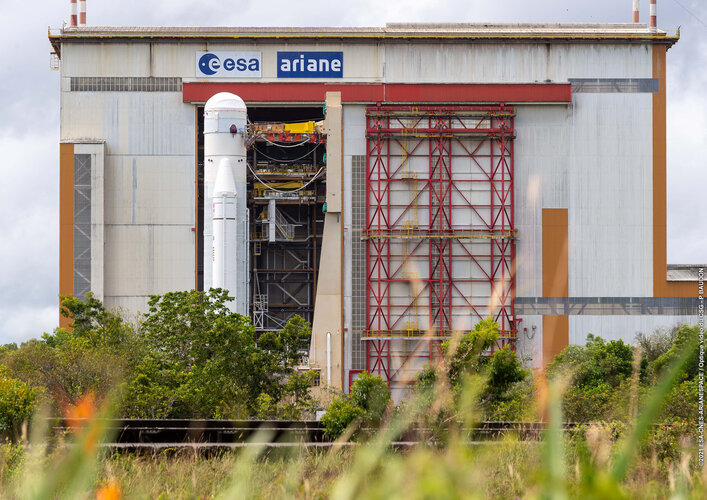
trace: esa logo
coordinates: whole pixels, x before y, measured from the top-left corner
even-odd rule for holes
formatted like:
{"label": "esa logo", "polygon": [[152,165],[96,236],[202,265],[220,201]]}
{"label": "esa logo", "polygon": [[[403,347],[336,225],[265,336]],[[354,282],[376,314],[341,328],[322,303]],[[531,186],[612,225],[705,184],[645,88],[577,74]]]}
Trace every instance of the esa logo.
{"label": "esa logo", "polygon": [[246,78],[261,77],[261,52],[236,52],[216,51],[214,52],[196,52],[196,77]]}

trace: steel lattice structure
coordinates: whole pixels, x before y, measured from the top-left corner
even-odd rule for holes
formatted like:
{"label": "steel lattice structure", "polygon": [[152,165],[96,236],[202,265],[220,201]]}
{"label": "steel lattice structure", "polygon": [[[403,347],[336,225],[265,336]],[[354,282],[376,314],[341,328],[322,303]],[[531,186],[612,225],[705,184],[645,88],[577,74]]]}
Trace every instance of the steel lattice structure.
{"label": "steel lattice structure", "polygon": [[366,108],[367,155],[366,202],[366,224],[363,234],[366,244],[366,328],[361,336],[367,341],[367,371],[381,375],[390,384],[408,384],[422,365],[440,358],[440,340],[450,337],[453,331],[467,331],[480,319],[491,316],[499,323],[502,332],[497,346],[515,345],[516,327],[513,302],[515,294],[515,236],[513,205],[513,108],[501,105],[441,107],[377,106]]}

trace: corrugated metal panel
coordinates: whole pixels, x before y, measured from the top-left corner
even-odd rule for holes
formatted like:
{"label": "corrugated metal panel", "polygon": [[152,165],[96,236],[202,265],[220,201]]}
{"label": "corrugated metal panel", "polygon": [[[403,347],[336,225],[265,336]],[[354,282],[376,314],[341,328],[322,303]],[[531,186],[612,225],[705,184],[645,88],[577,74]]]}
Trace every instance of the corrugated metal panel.
{"label": "corrugated metal panel", "polygon": [[646,78],[652,77],[649,46],[633,45],[517,44],[460,44],[454,45],[435,43],[425,45],[411,44],[384,44],[385,82],[461,82],[468,83],[489,82],[500,83],[523,82],[565,82],[570,78],[601,78],[605,77]]}
{"label": "corrugated metal panel", "polygon": [[106,296],[104,300],[104,304],[108,309],[120,311],[127,320],[138,319],[138,315],[148,311],[148,304],[149,296],[145,295],[139,296]]}
{"label": "corrugated metal panel", "polygon": [[87,44],[65,44],[62,48],[62,62],[61,66],[62,76],[146,76],[152,76],[150,70],[151,57],[149,44],[141,43],[127,43],[123,44],[103,43],[89,43]]}
{"label": "corrugated metal panel", "polygon": [[571,296],[652,296],[653,243],[652,238],[652,127],[650,94],[579,94],[574,96],[570,154],[568,158],[569,272],[569,291]]}
{"label": "corrugated metal panel", "polygon": [[490,43],[479,44],[471,42],[451,44],[440,41],[436,43],[376,44],[352,43],[286,43],[262,45],[220,42],[184,44],[131,42],[118,44],[90,43],[66,46],[61,75],[77,77],[118,76],[138,76],[179,77],[196,80],[195,65],[195,53],[202,50],[262,51],[262,78],[240,79],[237,81],[288,81],[277,77],[277,50],[344,51],[344,81],[379,81],[413,83],[431,82],[464,83],[492,82],[497,83],[522,82],[567,82],[568,78],[652,78],[650,46],[621,44],[597,45],[520,43],[514,44]]}
{"label": "corrugated metal panel", "polygon": [[650,334],[659,329],[669,329],[684,324],[695,325],[697,316],[570,316],[569,320],[570,332],[569,343],[582,345],[586,344],[586,336],[590,333],[601,337],[607,340],[616,340],[621,339],[628,343],[632,344],[639,333]]}
{"label": "corrugated metal panel", "polygon": [[178,224],[194,226],[194,159],[190,156],[155,156],[111,155],[106,157],[106,224],[163,224],[167,225]]}
{"label": "corrugated metal panel", "polygon": [[62,92],[61,140],[89,138],[104,138],[106,142],[106,153],[110,155],[120,154],[147,155],[194,155],[195,141],[194,109],[192,105],[183,104],[180,93],[130,92]]}
{"label": "corrugated metal panel", "polygon": [[516,249],[516,296],[542,296],[542,241],[541,237],[542,221],[541,214],[542,208],[563,208],[568,206],[568,171],[570,139],[572,123],[572,109],[565,107],[535,106],[517,107],[517,113],[514,123],[517,133],[514,146],[515,204],[516,226],[518,230],[518,237]]}
{"label": "corrugated metal panel", "polygon": [[152,225],[107,225],[105,229],[106,250],[105,255],[105,296],[133,296],[165,293],[170,291],[192,289],[194,281],[194,235],[189,225],[160,226]]}

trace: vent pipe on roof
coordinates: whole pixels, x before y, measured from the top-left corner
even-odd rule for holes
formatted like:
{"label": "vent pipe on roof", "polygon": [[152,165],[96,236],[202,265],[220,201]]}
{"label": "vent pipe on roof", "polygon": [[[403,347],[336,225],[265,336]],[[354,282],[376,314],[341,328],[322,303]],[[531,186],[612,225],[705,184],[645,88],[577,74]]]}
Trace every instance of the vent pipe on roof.
{"label": "vent pipe on roof", "polygon": [[85,26],[86,24],[86,0],[79,0],[79,26]]}
{"label": "vent pipe on roof", "polygon": [[633,0],[633,15],[632,22],[635,23],[639,23],[639,0]]}
{"label": "vent pipe on roof", "polygon": [[73,27],[77,26],[77,0],[70,0],[71,2],[70,22],[70,26],[74,26]]}
{"label": "vent pipe on roof", "polygon": [[650,0],[650,9],[649,13],[650,17],[649,26],[651,29],[656,30],[657,28],[657,0]]}

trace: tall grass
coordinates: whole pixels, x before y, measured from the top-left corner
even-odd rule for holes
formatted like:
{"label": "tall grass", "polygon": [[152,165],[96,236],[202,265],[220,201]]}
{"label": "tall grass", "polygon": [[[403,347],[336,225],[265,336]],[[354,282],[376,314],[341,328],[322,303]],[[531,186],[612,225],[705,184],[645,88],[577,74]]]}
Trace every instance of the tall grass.
{"label": "tall grass", "polygon": [[[643,445],[669,391],[693,352],[684,351],[635,414],[635,422],[616,438],[615,429],[595,424],[576,436],[563,432],[561,396],[568,379],[536,380],[540,388],[538,406],[549,424],[541,442],[522,441],[512,436],[494,442],[473,442],[464,430],[481,417],[476,405],[483,381],[479,376],[466,376],[459,394],[453,393],[441,364],[434,399],[416,393],[402,411],[390,411],[380,430],[358,447],[342,447],[352,434],[346,433],[329,451],[310,451],[301,447],[284,456],[268,454],[259,442],[266,441],[262,435],[241,452],[205,457],[193,452],[147,456],[123,454],[106,455],[99,443],[110,439],[98,418],[85,428],[77,428],[67,441],[48,451],[46,434],[31,443],[19,464],[17,449],[4,446],[0,468],[1,498],[253,498],[403,499],[430,498],[520,498],[536,499],[707,498],[705,473],[695,468],[691,445],[685,441],[677,461],[661,463]],[[426,442],[406,451],[395,451],[392,444],[419,422],[440,420],[445,424],[445,438]],[[87,402],[94,417],[109,415],[111,409]]]}

